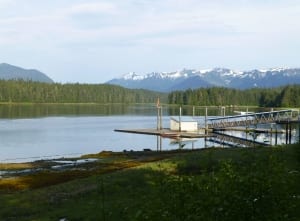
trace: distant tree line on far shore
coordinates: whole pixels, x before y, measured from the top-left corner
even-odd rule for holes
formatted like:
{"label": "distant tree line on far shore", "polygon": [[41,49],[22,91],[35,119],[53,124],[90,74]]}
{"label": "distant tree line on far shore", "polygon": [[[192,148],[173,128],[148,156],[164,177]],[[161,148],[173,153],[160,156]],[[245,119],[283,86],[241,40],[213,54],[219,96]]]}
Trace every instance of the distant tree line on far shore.
{"label": "distant tree line on far shore", "polygon": [[284,87],[272,88],[257,88],[245,90],[232,89],[221,87],[191,89],[183,91],[175,91],[168,94],[141,89],[128,89],[118,86],[106,84],[88,84],[70,83],[66,84],[54,83],[52,84],[26,81],[0,80],[0,102],[4,103],[8,102],[49,103],[100,103],[104,104],[113,103],[155,103],[159,96],[161,103],[175,104],[180,105],[211,106],[244,105],[266,107],[300,107],[300,85],[289,85]]}
{"label": "distant tree line on far shore", "polygon": [[183,91],[176,91],[169,93],[168,98],[168,103],[171,104],[192,105],[201,106],[208,106],[215,105],[219,106],[234,105],[249,105],[264,107],[300,107],[300,85],[288,85],[288,86],[276,88],[257,88],[245,90],[232,89],[226,88],[222,88],[218,87],[212,88],[191,89]]}
{"label": "distant tree line on far shore", "polygon": [[54,83],[52,84],[26,81],[0,80],[0,102],[17,102],[40,103],[100,103],[104,104],[111,103],[155,103],[159,96],[163,102],[167,100],[167,95],[162,93],[139,89],[135,90],[131,89],[127,89],[119,86],[104,84],[80,84],[76,83],[72,84],[66,84]]}

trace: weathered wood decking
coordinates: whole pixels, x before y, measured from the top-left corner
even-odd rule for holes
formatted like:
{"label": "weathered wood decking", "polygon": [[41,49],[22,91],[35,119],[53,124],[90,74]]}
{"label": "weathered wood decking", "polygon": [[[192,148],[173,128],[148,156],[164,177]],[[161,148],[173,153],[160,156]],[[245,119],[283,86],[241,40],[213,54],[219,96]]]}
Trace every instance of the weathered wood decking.
{"label": "weathered wood decking", "polygon": [[142,134],[149,135],[153,135],[171,138],[173,137],[188,138],[199,138],[210,137],[213,135],[211,134],[206,134],[202,132],[204,131],[194,132],[175,131],[165,128],[160,130],[156,129],[116,129],[113,131],[120,132],[129,133]]}

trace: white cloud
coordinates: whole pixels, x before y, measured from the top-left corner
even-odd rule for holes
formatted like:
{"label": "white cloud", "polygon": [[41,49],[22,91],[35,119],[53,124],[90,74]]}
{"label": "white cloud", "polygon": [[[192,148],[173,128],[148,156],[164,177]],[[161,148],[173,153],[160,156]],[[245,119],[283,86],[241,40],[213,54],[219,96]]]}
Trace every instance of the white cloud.
{"label": "white cloud", "polygon": [[114,4],[107,2],[94,2],[92,3],[86,3],[76,4],[70,7],[67,11],[68,11],[73,14],[77,14],[94,13],[105,13],[109,14],[115,12],[116,8]]}
{"label": "white cloud", "polygon": [[[89,54],[85,56],[91,60],[92,56],[105,58],[108,67],[109,60],[127,59],[125,64],[138,55],[149,60],[154,59],[152,54],[159,53],[171,58],[176,50],[190,54],[194,57],[185,56],[185,59],[195,63],[195,55],[211,54],[211,59],[214,59],[214,50],[227,51],[226,60],[238,63],[242,54],[252,51],[254,55],[255,49],[265,56],[257,55],[254,60],[263,59],[268,55],[266,48],[274,52],[275,49],[284,51],[295,50],[295,46],[299,48],[300,28],[300,4],[290,0],[259,1],[241,0],[234,1],[230,0],[145,0],[83,1],[79,0],[49,1],[44,4],[29,0],[15,5],[14,10],[7,10],[16,0],[0,0],[0,43],[1,47],[0,56],[5,57],[4,46],[8,45],[12,48],[22,48],[26,51],[34,49],[50,54],[55,54],[57,59],[63,60],[67,57],[71,61],[75,54]],[[170,61],[165,60],[160,58],[161,66],[165,63]],[[116,68],[116,64],[112,64],[112,68]],[[127,55],[121,58],[121,54]],[[77,56],[78,61],[82,60]]]}
{"label": "white cloud", "polygon": [[[49,12],[49,15],[39,15],[36,9],[32,15],[26,17],[21,14],[16,17],[4,19],[0,20],[0,38],[5,38],[10,42],[17,40],[29,41],[44,40],[50,39],[60,41],[62,45],[66,41],[71,41],[80,43],[82,41],[96,42],[100,45],[108,41],[112,44],[121,39],[133,43],[140,44],[148,42],[159,42],[163,40],[169,44],[174,42],[174,46],[187,44],[190,45],[194,42],[198,46],[197,39],[205,40],[223,38],[227,40],[229,35],[235,38],[244,35],[254,36],[255,32],[258,36],[283,30],[296,32],[298,28],[298,22],[297,8],[265,8],[255,7],[239,8],[226,6],[216,1],[209,3],[202,1],[189,0],[181,1],[143,1],[138,4],[131,1],[126,1],[127,3],[115,1],[114,4],[107,2],[97,2],[73,4],[65,7],[58,7]],[[287,20],[291,18],[291,11],[293,11],[295,18],[291,21]],[[75,19],[73,15],[85,14]],[[102,17],[94,17],[100,14]],[[190,41],[183,41],[188,38]],[[178,38],[178,42],[173,40]]]}
{"label": "white cloud", "polygon": [[15,4],[15,0],[0,0],[0,9],[3,8],[4,8],[11,5]]}

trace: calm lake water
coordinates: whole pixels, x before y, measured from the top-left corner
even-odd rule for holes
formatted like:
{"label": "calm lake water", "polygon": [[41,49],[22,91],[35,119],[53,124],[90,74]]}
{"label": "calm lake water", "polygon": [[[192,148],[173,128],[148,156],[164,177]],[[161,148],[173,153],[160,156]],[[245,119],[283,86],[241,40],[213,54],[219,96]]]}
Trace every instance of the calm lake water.
{"label": "calm lake water", "polygon": [[[49,158],[78,156],[83,154],[96,153],[105,150],[109,151],[140,150],[147,148],[155,150],[157,146],[157,140],[156,136],[152,136],[122,133],[114,132],[114,129],[137,128],[156,128],[156,108],[154,104],[152,105],[138,105],[134,106],[118,105],[0,105],[0,162],[21,162]],[[164,149],[168,149],[177,148],[167,139],[163,139],[163,145]],[[169,123],[169,118],[165,117],[163,123],[167,128]],[[164,114],[169,114],[167,109]],[[199,147],[204,145],[199,144]]]}
{"label": "calm lake water", "polygon": [[[32,161],[40,159],[79,156],[83,154],[96,153],[103,151],[143,150],[145,147],[156,151],[157,145],[157,136],[131,134],[114,132],[114,129],[156,128],[156,108],[154,104],[152,105],[137,105],[133,106],[119,105],[0,105],[0,162],[23,162]],[[169,115],[178,115],[178,108],[172,108],[164,109],[164,116],[163,123],[164,127],[169,127]],[[192,142],[185,142],[184,148],[200,148],[204,147],[204,139],[199,139]],[[162,145],[163,149],[175,149],[180,146],[168,139],[162,139]],[[204,115],[204,109],[194,110],[196,115]],[[191,115],[191,108],[183,110],[183,114],[187,114]],[[215,109],[210,115],[217,115],[219,110]],[[206,142],[206,146],[215,145]]]}

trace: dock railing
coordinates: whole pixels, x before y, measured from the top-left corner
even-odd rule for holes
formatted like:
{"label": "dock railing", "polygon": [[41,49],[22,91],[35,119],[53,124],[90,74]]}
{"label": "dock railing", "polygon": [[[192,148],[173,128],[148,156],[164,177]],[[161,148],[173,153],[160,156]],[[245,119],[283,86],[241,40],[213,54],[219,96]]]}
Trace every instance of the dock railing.
{"label": "dock railing", "polygon": [[289,110],[281,110],[279,111],[262,112],[239,115],[220,117],[210,118],[206,121],[208,121],[207,126],[210,129],[220,129],[230,127],[237,127],[253,125],[271,123],[277,123],[289,121],[299,121],[299,111]]}

